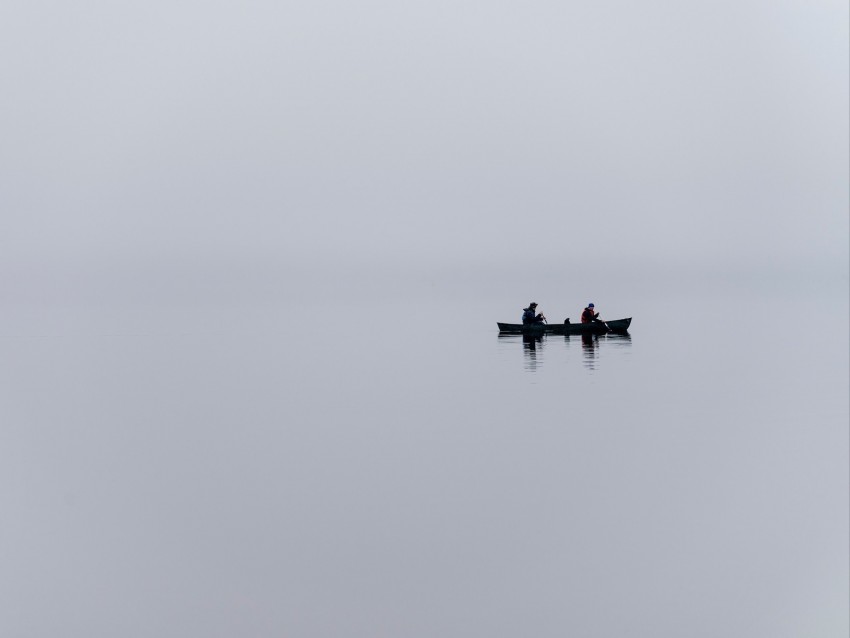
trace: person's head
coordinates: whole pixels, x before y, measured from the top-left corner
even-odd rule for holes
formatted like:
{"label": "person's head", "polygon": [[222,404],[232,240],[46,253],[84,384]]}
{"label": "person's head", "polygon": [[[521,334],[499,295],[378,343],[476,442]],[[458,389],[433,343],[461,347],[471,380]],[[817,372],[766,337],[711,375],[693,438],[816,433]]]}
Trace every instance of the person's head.
{"label": "person's head", "polygon": [[533,310],[536,309],[537,305],[539,305],[535,302],[533,302],[529,304],[529,308]]}
{"label": "person's head", "polygon": [[594,307],[594,302],[593,304],[592,302],[588,304],[588,308],[589,308],[593,309]]}

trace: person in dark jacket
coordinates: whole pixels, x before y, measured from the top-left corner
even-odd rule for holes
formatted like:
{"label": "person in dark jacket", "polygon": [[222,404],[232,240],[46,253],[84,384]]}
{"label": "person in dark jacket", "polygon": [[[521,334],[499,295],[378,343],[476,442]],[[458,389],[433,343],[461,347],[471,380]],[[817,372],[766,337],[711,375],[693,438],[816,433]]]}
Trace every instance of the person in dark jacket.
{"label": "person in dark jacket", "polygon": [[592,323],[598,321],[599,313],[594,310],[595,307],[593,303],[589,303],[587,307],[583,311],[581,317],[581,323]]}
{"label": "person in dark jacket", "polygon": [[531,324],[540,324],[545,322],[545,317],[541,314],[536,314],[537,303],[532,302],[527,308],[523,309],[522,322],[524,325]]}

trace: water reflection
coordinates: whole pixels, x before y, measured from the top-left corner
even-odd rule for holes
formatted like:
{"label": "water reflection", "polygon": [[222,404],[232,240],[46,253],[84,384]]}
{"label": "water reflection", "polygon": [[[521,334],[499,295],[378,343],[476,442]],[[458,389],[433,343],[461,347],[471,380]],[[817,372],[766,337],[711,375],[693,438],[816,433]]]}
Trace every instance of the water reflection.
{"label": "water reflection", "polygon": [[584,364],[589,370],[594,370],[596,366],[596,362],[598,341],[598,337],[594,335],[586,334],[581,335],[583,359]]}
{"label": "water reflection", "polygon": [[[544,335],[529,335],[531,334],[522,336],[525,359],[526,363],[525,368],[531,371],[536,371],[539,362],[538,359],[538,346],[542,352],[542,348]],[[540,360],[542,363],[542,355]]]}
{"label": "water reflection", "polygon": [[512,341],[521,339],[523,347],[524,361],[524,369],[534,372],[543,361],[542,352],[546,336],[542,334],[529,334],[517,335],[499,334],[499,340]]}
{"label": "water reflection", "polygon": [[627,333],[619,335],[612,334],[604,335],[595,335],[585,334],[581,336],[583,360],[584,366],[590,371],[596,370],[600,354],[600,345],[604,344],[604,348],[613,347],[631,346],[631,336]]}
{"label": "water reflection", "polygon": [[603,352],[631,347],[632,338],[630,334],[591,335],[572,336],[566,335],[562,337],[544,334],[528,335],[512,335],[500,334],[499,339],[505,342],[522,341],[524,369],[535,373],[543,362],[543,350],[547,339],[562,342],[567,349],[572,349],[581,343],[582,362],[585,368],[591,371],[596,370],[602,357]]}

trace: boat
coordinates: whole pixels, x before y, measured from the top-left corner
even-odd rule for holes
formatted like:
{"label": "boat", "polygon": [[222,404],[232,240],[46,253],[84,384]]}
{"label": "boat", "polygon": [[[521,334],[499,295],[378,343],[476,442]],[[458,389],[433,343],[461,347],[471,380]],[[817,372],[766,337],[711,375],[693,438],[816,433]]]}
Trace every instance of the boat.
{"label": "boat", "polygon": [[563,324],[514,324],[497,322],[498,327],[501,334],[547,334],[570,335],[595,334],[627,334],[632,318],[628,318],[589,323],[570,323],[568,318]]}

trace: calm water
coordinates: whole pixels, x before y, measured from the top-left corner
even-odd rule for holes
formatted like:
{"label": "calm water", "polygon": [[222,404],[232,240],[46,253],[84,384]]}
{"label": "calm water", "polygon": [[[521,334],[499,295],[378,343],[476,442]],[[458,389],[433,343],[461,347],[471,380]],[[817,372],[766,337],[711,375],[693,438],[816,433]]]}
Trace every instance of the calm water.
{"label": "calm water", "polygon": [[[0,349],[1,490],[3,507],[0,634],[11,636],[422,636],[649,636],[847,636],[848,630],[848,347],[846,293],[830,289],[793,293],[684,293],[645,298],[633,293],[594,299],[605,318],[634,317],[630,336],[593,339],[499,337],[495,321],[515,321],[530,299],[419,292],[373,304],[160,309],[156,313],[70,306],[52,310],[12,308],[4,320]],[[577,316],[587,298],[568,304],[535,297],[549,317]],[[822,324],[799,321],[814,307]]]}

